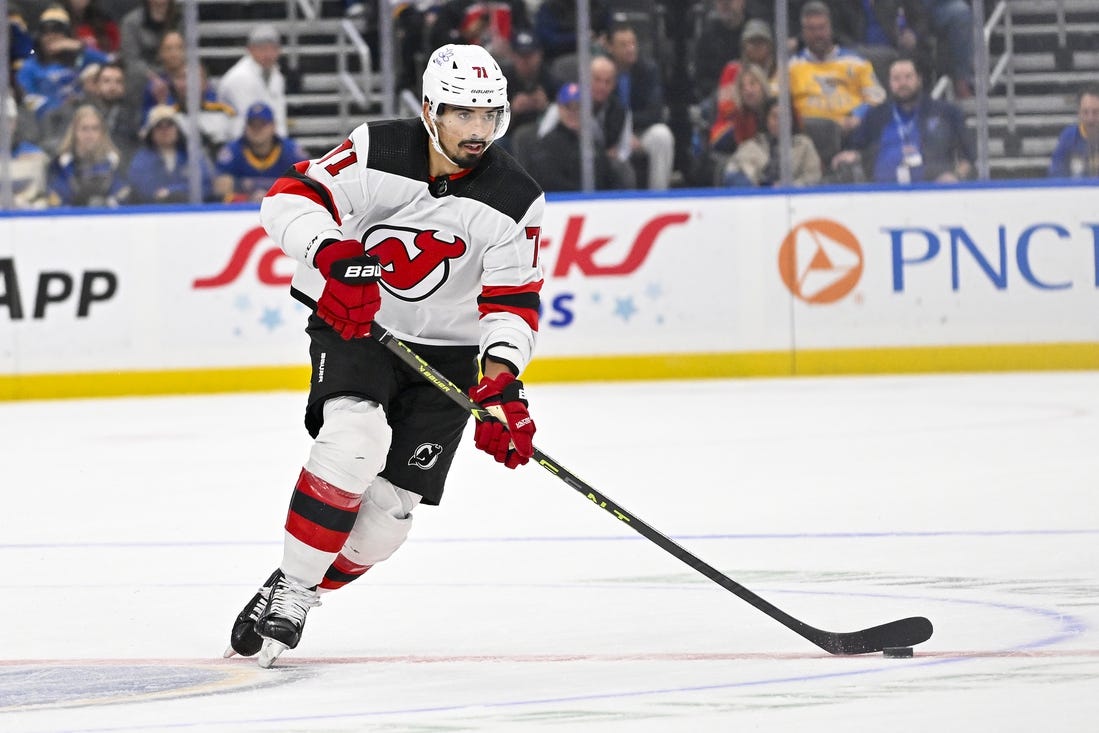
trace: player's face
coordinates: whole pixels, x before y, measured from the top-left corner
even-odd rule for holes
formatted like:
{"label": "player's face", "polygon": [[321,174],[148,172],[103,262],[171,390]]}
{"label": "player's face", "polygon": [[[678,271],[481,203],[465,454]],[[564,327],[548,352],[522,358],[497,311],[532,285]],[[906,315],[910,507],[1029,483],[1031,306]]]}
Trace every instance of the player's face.
{"label": "player's face", "polygon": [[436,116],[436,123],[440,145],[447,157],[462,168],[469,168],[477,164],[495,135],[501,112],[498,108],[447,106],[444,112]]}

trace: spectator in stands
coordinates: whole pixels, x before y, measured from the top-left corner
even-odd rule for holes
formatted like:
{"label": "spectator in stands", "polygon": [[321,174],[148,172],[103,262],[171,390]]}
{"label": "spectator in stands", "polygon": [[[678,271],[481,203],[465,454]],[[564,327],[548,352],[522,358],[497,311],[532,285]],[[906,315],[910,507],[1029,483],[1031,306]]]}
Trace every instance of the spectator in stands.
{"label": "spectator in stands", "polygon": [[[544,58],[540,44],[531,31],[519,31],[512,41],[512,58],[510,63],[504,65],[503,70],[506,76],[511,114],[511,126],[516,130],[526,124],[536,124],[538,120],[545,112],[556,93],[558,85],[543,63]],[[505,137],[501,142],[505,144],[509,138]]]}
{"label": "spectator in stands", "polygon": [[849,149],[838,154],[833,162],[833,170],[841,170],[841,166],[861,164],[864,174],[875,182],[908,184],[921,181],[946,183],[969,179],[974,173],[975,147],[960,108],[949,102],[932,99],[923,93],[921,75],[911,59],[897,59],[889,67],[890,102],[871,109],[850,138]]}
{"label": "spectator in stands", "polygon": [[[781,179],[779,168],[779,136],[780,128],[778,100],[770,96],[765,103],[764,110],[765,128],[739,146],[729,161],[724,172],[724,184],[728,186],[759,186],[768,187],[778,184]],[[820,158],[812,142],[806,135],[797,133],[795,124],[791,139],[792,184],[796,187],[818,184],[822,178],[822,167]]]}
{"label": "spectator in stands", "polygon": [[746,0],[713,0],[711,9],[705,19],[694,48],[694,64],[693,73],[696,99],[701,101],[711,96],[717,88],[721,73],[726,64],[739,58],[742,53],[741,44],[747,21],[746,10]]}
{"label": "spectator in stands", "polygon": [[844,139],[856,128],[867,111],[884,100],[885,93],[874,74],[871,64],[860,56],[834,44],[830,8],[819,0],[811,0],[802,7],[800,15],[802,38],[805,48],[791,60],[789,69],[790,87],[794,109],[802,121],[805,131],[813,140],[822,159],[828,161],[839,150]]}
{"label": "spectator in stands", "polygon": [[1050,162],[1049,175],[1053,177],[1072,178],[1099,178],[1099,85],[1089,85],[1081,91],[1078,97],[1078,122],[1063,129],[1059,137]]}
{"label": "spectator in stands", "polygon": [[127,168],[139,142],[140,136],[141,112],[125,97],[126,83],[126,73],[119,62],[109,62],[99,69],[93,86],[94,92],[88,97],[100,110],[109,134],[122,156],[123,171]]}
{"label": "spectator in stands", "polygon": [[594,56],[590,63],[590,77],[593,115],[596,123],[596,145],[606,155],[613,179],[613,187],[617,189],[637,189],[637,173],[631,162],[633,153],[632,115],[616,93],[617,71],[615,63],[605,56]]}
{"label": "spectator in stands", "polygon": [[[535,34],[542,45],[546,63],[551,65],[559,57],[574,55],[577,49],[577,0],[543,0],[537,10],[533,21]],[[611,16],[606,0],[590,0],[589,5],[590,28],[592,36],[590,40],[593,45],[609,31]]]}
{"label": "spectator in stands", "polygon": [[122,170],[126,169],[139,140],[141,113],[125,96],[125,72],[119,62],[109,62],[101,66],[95,65],[87,67],[82,75],[82,92],[66,101],[61,107],[48,113],[40,125],[41,132],[40,145],[53,155],[58,152],[60,143],[74,116],[76,109],[83,104],[90,103],[96,105],[102,115],[109,135],[122,156]]}
{"label": "spectator in stands", "polygon": [[763,127],[765,119],[764,112],[765,103],[771,96],[764,70],[753,64],[749,64],[737,72],[731,89],[722,88],[719,93],[717,116],[710,130],[710,149],[719,153],[733,153],[738,145],[755,136]]}
{"label": "spectator in stands", "polygon": [[[129,169],[129,178],[132,189],[131,204],[145,204],[184,203],[190,201],[189,152],[183,126],[176,108],[168,105],[159,105],[151,110],[142,131],[144,143],[135,155]],[[202,200],[207,201],[213,200],[212,174],[208,162],[204,157],[199,163],[200,167]]]}
{"label": "spectator in stands", "polygon": [[[200,62],[198,66],[199,80],[199,87],[202,91],[199,107],[198,120],[201,142],[207,156],[213,158],[225,143],[232,139],[232,128],[239,117],[234,109],[228,105],[216,100],[216,92],[213,86],[208,80],[205,68]],[[187,70],[185,66],[175,72],[170,79],[170,101],[180,113],[186,113],[188,109],[187,98]]]}
{"label": "spectator in stands", "polygon": [[165,104],[176,104],[172,83],[172,79],[177,75],[185,75],[187,62],[186,55],[186,43],[182,33],[178,31],[167,31],[161,36],[157,57],[157,65],[149,71],[142,101],[141,111],[143,120],[152,107]]}
{"label": "spectator in stands", "polygon": [[608,34],[606,45],[609,57],[614,61],[617,72],[616,94],[631,113],[633,136],[631,144],[634,151],[645,151],[647,174],[638,178],[646,181],[649,190],[664,190],[669,188],[674,160],[675,141],[672,132],[664,120],[666,113],[659,69],[653,60],[639,58],[637,34],[629,24],[616,24]]}
{"label": "spectator in stands", "polygon": [[491,2],[479,0],[446,0],[435,7],[429,38],[431,47],[436,48],[448,43],[482,45],[498,59],[507,58],[511,52],[510,40],[520,31],[530,31],[532,27],[526,0],[498,0]]}
{"label": "spectator in stands", "polygon": [[245,113],[245,127],[243,136],[224,146],[216,158],[214,187],[215,193],[226,202],[259,202],[277,178],[283,175],[292,165],[309,157],[294,140],[279,137],[275,130],[273,110],[264,102],[255,102]]}
{"label": "spectator in stands", "polygon": [[72,21],[75,37],[84,42],[87,47],[95,49],[112,57],[119,51],[121,42],[120,29],[116,22],[99,4],[96,0],[65,0],[65,7]]}
{"label": "spectator in stands", "polygon": [[[274,111],[276,132],[281,137],[288,137],[286,81],[278,65],[281,49],[281,40],[278,32],[272,25],[262,24],[252,28],[247,40],[246,52],[221,78],[218,84],[218,100],[236,110],[246,110],[256,102],[264,102]],[[242,116],[236,116],[230,132],[234,138],[243,134],[245,124]]]}
{"label": "spectator in stands", "polygon": [[123,16],[120,26],[121,45],[119,51],[119,57],[127,71],[127,96],[134,104],[140,104],[149,74],[157,67],[161,38],[168,31],[182,31],[181,16],[175,0],[141,0],[141,4]]}
{"label": "spectator in stands", "polygon": [[[571,82],[562,86],[556,98],[557,122],[553,128],[539,140],[537,145],[532,149],[527,170],[545,191],[582,191],[581,145],[580,130],[581,126],[580,93],[578,83]],[[597,190],[613,189],[614,183],[607,159],[596,145],[593,151],[594,185]]]}
{"label": "spectator in stands", "polygon": [[71,35],[72,31],[69,16],[61,6],[49,6],[40,16],[34,54],[23,62],[15,78],[24,96],[24,102],[40,120],[50,111],[58,108],[70,97],[79,93],[79,78],[82,71],[90,65],[106,63],[108,59],[104,54],[89,48]]}
{"label": "spectator in stands", "polygon": [[50,204],[54,206],[76,206],[115,207],[126,200],[128,188],[120,167],[121,159],[105,128],[102,117],[95,105],[85,104],[78,108],[57,156],[50,165],[48,179]]}
{"label": "spectator in stands", "polygon": [[34,209],[46,207],[46,183],[49,155],[30,140],[34,126],[32,115],[25,109],[19,109],[14,97],[10,95],[3,99],[9,119],[14,120],[11,137],[10,160],[10,174],[13,197],[12,202],[15,209]]}
{"label": "spectator in stands", "polygon": [[974,15],[969,0],[924,0],[928,15],[929,24],[937,39],[945,43],[948,66],[944,71],[952,80],[955,100],[973,98],[974,70],[973,60],[974,56],[973,34],[974,30]]}

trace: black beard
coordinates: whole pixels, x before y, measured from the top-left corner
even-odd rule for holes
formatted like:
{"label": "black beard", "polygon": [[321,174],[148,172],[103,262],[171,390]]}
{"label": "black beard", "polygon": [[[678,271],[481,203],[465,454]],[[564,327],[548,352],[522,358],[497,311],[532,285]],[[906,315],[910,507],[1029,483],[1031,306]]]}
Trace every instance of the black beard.
{"label": "black beard", "polygon": [[909,105],[914,103],[919,98],[920,94],[918,89],[907,96],[903,97],[895,95],[895,101],[901,105]]}
{"label": "black beard", "polygon": [[471,168],[476,165],[487,150],[487,144],[482,141],[475,141],[483,145],[482,152],[477,154],[462,154],[460,145],[474,141],[463,141],[458,146],[454,155],[449,156],[454,163],[462,168]]}

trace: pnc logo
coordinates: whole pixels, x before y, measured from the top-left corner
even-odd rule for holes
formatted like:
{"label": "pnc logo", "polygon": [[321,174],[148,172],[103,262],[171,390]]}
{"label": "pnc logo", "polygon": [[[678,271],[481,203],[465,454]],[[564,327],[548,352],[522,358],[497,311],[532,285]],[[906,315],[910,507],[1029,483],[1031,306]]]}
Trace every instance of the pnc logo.
{"label": "pnc logo", "polygon": [[858,240],[847,228],[834,221],[826,219],[815,219],[801,223],[789,232],[781,244],[778,261],[781,278],[792,294],[808,304],[828,304],[843,298],[857,285],[863,271],[863,255]]}

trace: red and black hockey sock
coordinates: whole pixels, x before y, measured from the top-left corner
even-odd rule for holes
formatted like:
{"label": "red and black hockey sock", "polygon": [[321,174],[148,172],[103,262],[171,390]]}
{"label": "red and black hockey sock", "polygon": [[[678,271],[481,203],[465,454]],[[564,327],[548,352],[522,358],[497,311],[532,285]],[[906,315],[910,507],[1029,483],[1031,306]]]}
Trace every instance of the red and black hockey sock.
{"label": "red and black hockey sock", "polygon": [[307,470],[303,469],[297,482],[288,513],[285,526],[287,533],[306,546],[322,552],[337,553],[343,546],[355,523],[362,499],[361,495],[344,491],[322,479]]}
{"label": "red and black hockey sock", "polygon": [[319,590],[334,590],[342,587],[362,576],[373,565],[360,565],[352,562],[341,553],[336,558],[325,574],[324,578],[318,587]]}

